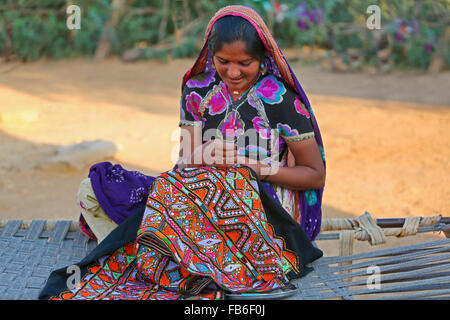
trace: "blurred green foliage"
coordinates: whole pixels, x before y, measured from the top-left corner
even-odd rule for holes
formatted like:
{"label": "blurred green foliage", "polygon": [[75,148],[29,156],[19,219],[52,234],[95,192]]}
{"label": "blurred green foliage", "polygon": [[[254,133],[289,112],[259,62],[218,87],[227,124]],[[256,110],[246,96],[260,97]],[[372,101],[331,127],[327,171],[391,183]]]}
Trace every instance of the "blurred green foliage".
{"label": "blurred green foliage", "polygon": [[[110,32],[106,35],[110,42],[109,54],[121,56],[129,49],[140,48],[145,59],[167,59],[171,57],[192,57],[197,55],[208,21],[219,8],[237,2],[229,0],[41,0],[1,0],[0,5],[0,55],[10,60],[18,59],[26,61],[47,57],[54,59],[84,56],[90,57],[95,54],[100,38],[105,35],[105,25],[114,19],[114,3],[124,3]],[[340,56],[344,63],[354,63],[355,51],[358,64],[379,66],[387,62],[397,67],[426,69],[434,55],[440,55],[448,66],[450,62],[449,41],[449,0],[240,0],[239,4],[251,6],[261,14],[281,47],[318,48],[324,53],[321,58]],[[81,29],[69,30],[66,25],[66,7],[71,4],[78,5],[81,10]],[[365,24],[370,15],[366,9],[371,5],[379,5],[381,16],[381,30],[370,30]]]}

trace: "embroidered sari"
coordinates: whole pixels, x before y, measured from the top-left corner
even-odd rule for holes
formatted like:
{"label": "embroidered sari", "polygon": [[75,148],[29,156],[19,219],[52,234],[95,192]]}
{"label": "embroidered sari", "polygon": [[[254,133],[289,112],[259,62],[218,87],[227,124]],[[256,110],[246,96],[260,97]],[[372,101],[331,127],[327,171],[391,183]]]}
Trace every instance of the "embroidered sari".
{"label": "embroidered sari", "polygon": [[[89,175],[98,201],[105,212],[119,226],[84,259],[77,264],[81,272],[81,282],[70,285],[70,275],[65,268],[53,271],[40,295],[40,299],[181,299],[196,296],[205,299],[223,299],[227,293],[257,293],[270,292],[288,286],[290,280],[304,276],[310,269],[305,265],[322,256],[322,251],[314,246],[311,241],[320,230],[320,214],[321,190],[312,190],[315,201],[309,201],[305,192],[297,193],[299,213],[297,222],[281,200],[276,187],[260,181],[255,173],[248,167],[237,165],[230,168],[201,167],[169,170],[156,177],[149,177],[135,171],[127,171],[120,166],[105,162],[92,167]],[[284,100],[290,99],[300,122],[302,131],[284,130],[284,138],[299,139],[314,136],[321,147],[320,133],[307,99],[289,67],[261,19],[252,9],[240,6],[232,6],[221,9],[211,21],[206,31],[206,39],[215,21],[225,15],[232,14],[242,16],[251,22],[257,29],[270,55],[269,74],[263,79],[276,80],[289,92]],[[193,67],[187,72],[183,80],[183,90],[208,71],[209,60],[206,43]],[[188,106],[182,102],[181,124],[185,124],[192,120],[186,112]],[[288,164],[288,149],[276,155],[277,160]],[[244,147],[243,154],[250,156]],[[262,97],[255,97],[254,102]]]}

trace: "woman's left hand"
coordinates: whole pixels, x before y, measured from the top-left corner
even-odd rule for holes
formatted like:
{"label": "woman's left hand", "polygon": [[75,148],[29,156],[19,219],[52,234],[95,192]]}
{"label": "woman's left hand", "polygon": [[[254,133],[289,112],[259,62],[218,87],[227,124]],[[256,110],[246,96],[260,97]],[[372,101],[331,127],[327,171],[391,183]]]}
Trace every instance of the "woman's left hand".
{"label": "woman's left hand", "polygon": [[247,166],[253,169],[260,179],[264,177],[263,176],[261,172],[263,167],[264,167],[268,166],[259,161],[243,156],[237,156],[236,159],[236,163],[239,164]]}

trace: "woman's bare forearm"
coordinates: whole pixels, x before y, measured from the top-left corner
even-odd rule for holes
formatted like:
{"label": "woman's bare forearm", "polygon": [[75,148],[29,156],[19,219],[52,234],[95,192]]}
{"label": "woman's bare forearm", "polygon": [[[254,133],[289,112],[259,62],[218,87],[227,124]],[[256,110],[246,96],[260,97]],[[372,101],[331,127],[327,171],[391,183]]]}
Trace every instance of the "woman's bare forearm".
{"label": "woman's bare forearm", "polygon": [[325,179],[325,171],[323,165],[319,164],[317,169],[309,166],[297,164],[295,167],[284,167],[272,165],[260,161],[252,160],[246,157],[238,157],[237,159],[238,163],[252,168],[261,180],[265,181],[295,190],[300,190],[319,189],[324,185]]}
{"label": "woman's bare forearm", "polygon": [[[325,174],[324,170],[317,169],[306,166],[285,167],[273,166],[268,166],[267,164],[260,162],[250,162],[241,160],[237,163],[251,167],[259,177],[262,180],[294,190],[300,190],[319,189],[324,186],[325,180]],[[177,163],[179,168],[192,168],[204,166],[222,166],[205,162],[203,158],[200,158],[200,161],[195,161],[194,156],[195,152],[190,155],[182,159]],[[225,166],[229,166],[233,164],[224,165]]]}
{"label": "woman's bare forearm", "polygon": [[260,178],[265,181],[291,189],[296,190],[300,190],[319,189],[325,185],[325,170],[317,169],[311,167],[298,165],[293,167],[277,167],[273,166],[269,168],[268,166],[263,164],[264,169],[261,171]]}
{"label": "woman's bare forearm", "polygon": [[[182,132],[180,156],[177,164],[179,168],[194,168],[204,166],[229,167],[237,163],[249,166],[256,172],[260,179],[294,190],[299,190],[318,189],[324,186],[325,180],[325,170],[316,145],[313,139],[308,142],[304,141],[300,143],[290,145],[297,159],[300,159],[294,167],[270,167],[265,163],[254,160],[241,156],[236,155],[236,146],[230,147],[229,143],[223,144],[223,142],[212,140],[202,144],[201,131],[196,134],[194,130],[199,129],[191,127],[182,127]],[[303,155],[315,155],[312,159]]]}

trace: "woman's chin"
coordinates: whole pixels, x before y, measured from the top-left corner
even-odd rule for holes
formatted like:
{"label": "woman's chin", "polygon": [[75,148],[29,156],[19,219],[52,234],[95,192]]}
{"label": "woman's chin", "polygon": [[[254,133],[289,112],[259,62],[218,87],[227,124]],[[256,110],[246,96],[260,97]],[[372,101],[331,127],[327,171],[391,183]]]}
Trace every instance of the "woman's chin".
{"label": "woman's chin", "polygon": [[245,87],[245,85],[246,83],[244,79],[239,79],[241,80],[229,80],[225,81],[226,84],[229,89],[234,91],[238,91]]}

